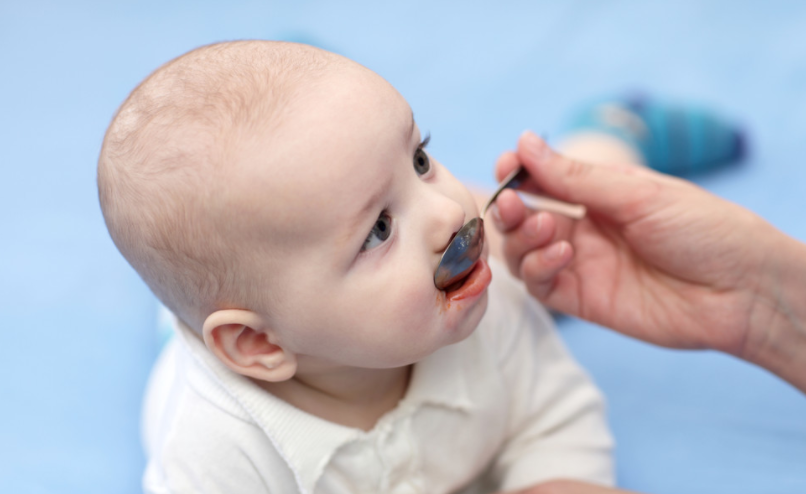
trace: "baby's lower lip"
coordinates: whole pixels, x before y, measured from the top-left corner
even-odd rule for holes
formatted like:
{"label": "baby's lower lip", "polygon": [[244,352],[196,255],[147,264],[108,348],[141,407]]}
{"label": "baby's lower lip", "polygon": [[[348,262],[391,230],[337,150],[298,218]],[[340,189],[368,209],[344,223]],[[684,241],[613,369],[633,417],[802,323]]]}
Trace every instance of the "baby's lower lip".
{"label": "baby's lower lip", "polygon": [[485,260],[481,258],[476,263],[473,269],[466,279],[456,289],[446,292],[446,299],[449,301],[457,301],[477,296],[483,292],[490,284],[492,277],[491,271]]}

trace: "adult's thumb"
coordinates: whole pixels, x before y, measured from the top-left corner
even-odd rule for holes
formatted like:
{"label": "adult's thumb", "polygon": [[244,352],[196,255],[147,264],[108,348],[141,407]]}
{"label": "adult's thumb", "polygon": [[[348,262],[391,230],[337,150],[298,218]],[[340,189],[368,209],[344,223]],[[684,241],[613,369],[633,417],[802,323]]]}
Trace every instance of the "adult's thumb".
{"label": "adult's thumb", "polygon": [[551,196],[564,201],[585,205],[590,212],[606,216],[619,223],[625,223],[645,213],[653,197],[659,192],[662,184],[643,171],[631,165],[621,168],[616,168],[585,163],[562,156],[550,148],[544,140],[528,130],[518,140],[517,155],[521,163],[526,169],[537,188]]}

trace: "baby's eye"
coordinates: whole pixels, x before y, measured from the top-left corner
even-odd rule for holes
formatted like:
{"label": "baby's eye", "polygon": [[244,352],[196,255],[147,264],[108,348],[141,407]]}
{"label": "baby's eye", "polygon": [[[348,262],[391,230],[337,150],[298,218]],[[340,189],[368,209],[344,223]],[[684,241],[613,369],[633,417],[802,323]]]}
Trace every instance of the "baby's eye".
{"label": "baby's eye", "polygon": [[427,154],[422,147],[418,147],[417,151],[415,153],[413,163],[416,173],[420,176],[424,175],[429,172],[431,167],[430,160]]}
{"label": "baby's eye", "polygon": [[430,133],[427,133],[426,136],[419,145],[414,155],[413,163],[416,173],[420,176],[424,175],[430,171],[431,167],[429,156],[424,150],[430,141]]}
{"label": "baby's eye", "polygon": [[362,252],[373,248],[381,244],[388,239],[391,233],[392,223],[392,218],[385,212],[383,212],[376,222],[368,236],[365,240],[361,249]]}

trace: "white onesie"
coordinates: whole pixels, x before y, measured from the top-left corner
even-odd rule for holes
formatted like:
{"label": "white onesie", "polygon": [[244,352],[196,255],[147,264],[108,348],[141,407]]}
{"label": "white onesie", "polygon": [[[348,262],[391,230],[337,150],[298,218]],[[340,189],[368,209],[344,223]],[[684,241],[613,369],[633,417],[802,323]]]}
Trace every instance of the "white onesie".
{"label": "white onesie", "polygon": [[415,365],[408,391],[396,408],[383,416],[370,432],[335,424],[296,409],[220,363],[192,330],[177,322],[177,336],[165,349],[152,374],[144,410],[144,440],[148,463],[143,482],[146,493],[350,494],[486,492],[521,488],[552,478],[574,478],[607,485],[613,484],[612,441],[606,424],[602,396],[564,348],[547,313],[500,264],[491,259],[493,274],[487,311],[474,333],[462,342],[441,349]]}

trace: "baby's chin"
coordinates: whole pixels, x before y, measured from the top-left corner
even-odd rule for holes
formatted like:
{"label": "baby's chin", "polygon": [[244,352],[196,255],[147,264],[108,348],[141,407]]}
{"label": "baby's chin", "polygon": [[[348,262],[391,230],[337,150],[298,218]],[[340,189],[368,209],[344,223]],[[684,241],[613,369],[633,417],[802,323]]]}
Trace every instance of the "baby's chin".
{"label": "baby's chin", "polygon": [[488,287],[470,307],[467,307],[463,319],[454,330],[450,332],[450,337],[445,345],[458,343],[469,337],[478,327],[487,309],[488,303]]}

